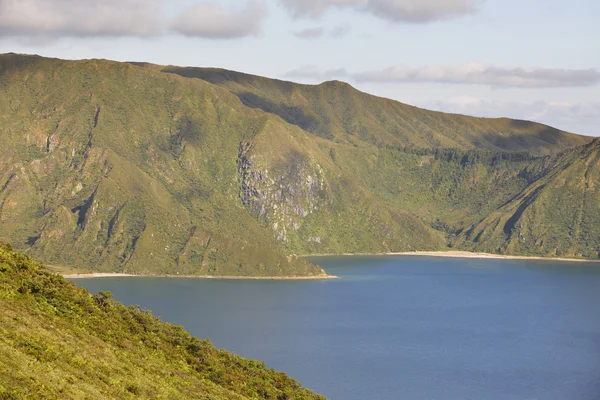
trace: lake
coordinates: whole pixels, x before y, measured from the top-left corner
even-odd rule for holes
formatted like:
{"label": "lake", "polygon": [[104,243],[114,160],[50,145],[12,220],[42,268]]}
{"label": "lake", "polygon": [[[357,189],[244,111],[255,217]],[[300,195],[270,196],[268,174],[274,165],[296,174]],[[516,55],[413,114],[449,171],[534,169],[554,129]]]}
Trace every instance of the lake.
{"label": "lake", "polygon": [[341,279],[316,281],[295,281],[215,280],[165,278],[112,278],[78,279],[77,284],[92,291],[109,290],[123,303],[141,305],[167,321],[183,325],[195,336],[210,338],[214,344],[243,356],[263,360],[271,367],[285,372],[306,386],[332,399],[404,399],[593,400],[600,399],[600,264],[568,262],[397,256],[351,256],[347,257],[315,257],[311,259]]}

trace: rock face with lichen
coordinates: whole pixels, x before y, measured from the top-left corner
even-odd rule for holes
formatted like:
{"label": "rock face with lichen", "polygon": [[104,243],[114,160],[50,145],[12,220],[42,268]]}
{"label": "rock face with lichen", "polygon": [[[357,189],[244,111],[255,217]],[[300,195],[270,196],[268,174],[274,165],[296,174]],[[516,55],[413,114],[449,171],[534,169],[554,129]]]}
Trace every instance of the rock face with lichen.
{"label": "rock face with lichen", "polygon": [[255,163],[256,155],[252,154],[250,143],[241,143],[238,163],[241,183],[240,200],[253,216],[263,220],[273,231],[277,239],[282,242],[287,242],[288,232],[296,232],[301,228],[304,219],[326,205],[331,203],[331,191],[328,186],[323,169],[318,163],[309,159],[298,151],[290,151],[285,156],[285,162],[275,165],[270,170],[266,168],[262,169]]}

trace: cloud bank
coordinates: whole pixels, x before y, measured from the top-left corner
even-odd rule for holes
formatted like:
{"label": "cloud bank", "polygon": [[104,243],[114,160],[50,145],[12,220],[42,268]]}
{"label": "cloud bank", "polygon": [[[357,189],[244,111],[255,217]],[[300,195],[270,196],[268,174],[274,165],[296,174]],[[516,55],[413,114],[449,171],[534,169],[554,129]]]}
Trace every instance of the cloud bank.
{"label": "cloud bank", "polygon": [[298,38],[303,39],[310,39],[321,38],[327,36],[338,39],[342,38],[350,32],[351,28],[346,25],[334,26],[331,30],[326,30],[325,28],[321,27],[308,28],[297,31],[291,33]]}
{"label": "cloud bank", "polygon": [[428,82],[454,84],[466,84],[485,85],[497,87],[547,88],[552,87],[577,87],[590,86],[600,82],[600,71],[593,69],[579,69],[515,68],[496,67],[484,64],[473,63],[456,66],[428,66],[417,68],[398,66],[388,68],[381,70],[368,71],[354,74],[353,78],[358,82],[400,83],[415,82]]}
{"label": "cloud bank", "polygon": [[264,4],[256,2],[249,2],[241,9],[232,11],[225,9],[219,5],[210,3],[203,3],[197,4],[184,11],[171,22],[170,26],[173,31],[187,36],[224,39],[236,38],[260,34],[262,23],[267,14],[267,10]]}
{"label": "cloud bank", "polygon": [[454,97],[441,101],[424,102],[416,105],[423,107],[440,111],[487,117],[507,117],[541,122],[559,128],[581,134],[585,134],[593,136],[600,136],[600,102],[574,102],[552,101],[538,101],[532,102],[499,100],[489,99],[473,96],[464,95]]}
{"label": "cloud bank", "polygon": [[105,0],[101,1],[81,0],[0,0],[0,36],[23,36],[27,37],[46,36],[56,37],[67,36],[79,37],[102,36],[149,36],[161,34],[162,29],[162,20],[160,10],[160,2],[156,0]]}
{"label": "cloud bank", "polygon": [[336,8],[340,9],[345,8],[368,13],[380,18],[393,22],[424,23],[463,16],[477,11],[477,6],[482,0],[279,0],[282,5],[295,17],[317,18],[324,14],[327,10]]}
{"label": "cloud bank", "polygon": [[325,70],[323,70],[313,65],[306,65],[301,67],[294,69],[285,73],[283,77],[291,79],[295,79],[321,81],[336,79],[341,78],[349,76],[347,72],[344,68]]}
{"label": "cloud bank", "polygon": [[194,4],[171,20],[166,17],[163,8],[166,0],[0,0],[0,36],[28,38],[95,37],[148,37],[174,33],[195,37],[214,39],[225,39],[256,35],[260,32],[267,10],[263,3],[255,1],[244,2],[241,8],[232,10],[223,7],[217,2],[201,2]]}
{"label": "cloud bank", "polygon": [[324,29],[320,27],[317,27],[313,28],[309,28],[294,32],[293,31],[293,35],[299,38],[306,39],[318,38],[322,37],[325,33]]}
{"label": "cloud bank", "polygon": [[[360,83],[431,83],[481,85],[495,87],[535,88],[580,87],[588,87],[600,83],[600,71],[593,69],[554,69],[544,68],[498,67],[482,64],[473,63],[456,66],[427,66],[414,68],[403,66],[397,66],[379,70],[366,71],[355,73],[346,73],[338,77],[347,77],[351,80]],[[302,68],[289,72],[286,76],[318,79],[325,72],[320,72],[316,66],[310,66],[306,74],[301,75]]]}
{"label": "cloud bank", "polygon": [[[81,37],[150,37],[173,33],[194,37],[226,39],[256,35],[260,32],[268,10],[263,0],[246,0],[232,10],[217,0],[200,0],[173,18],[166,17],[164,7],[169,3],[165,0],[0,0],[0,37],[42,38]],[[274,0],[279,2],[292,16],[315,18],[333,8],[352,9],[394,22],[425,23],[465,15],[475,11],[477,3],[485,0]],[[319,32],[319,27],[296,32],[297,37],[318,37],[327,34],[332,37],[344,37],[349,27],[338,27],[329,32]]]}

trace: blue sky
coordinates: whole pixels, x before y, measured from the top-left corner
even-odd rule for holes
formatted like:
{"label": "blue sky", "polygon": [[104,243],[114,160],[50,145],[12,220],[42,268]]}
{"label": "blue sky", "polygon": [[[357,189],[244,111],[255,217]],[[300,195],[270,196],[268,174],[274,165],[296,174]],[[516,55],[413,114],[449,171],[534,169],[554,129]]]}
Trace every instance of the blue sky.
{"label": "blue sky", "polygon": [[535,120],[577,133],[600,136],[600,2],[593,0],[520,0],[256,0],[252,1],[136,0],[0,0],[0,52],[31,53],[69,59],[94,58],[143,61],[164,64],[219,67],[307,83],[333,79],[344,80],[363,91],[431,109],[489,117],[502,116]]}

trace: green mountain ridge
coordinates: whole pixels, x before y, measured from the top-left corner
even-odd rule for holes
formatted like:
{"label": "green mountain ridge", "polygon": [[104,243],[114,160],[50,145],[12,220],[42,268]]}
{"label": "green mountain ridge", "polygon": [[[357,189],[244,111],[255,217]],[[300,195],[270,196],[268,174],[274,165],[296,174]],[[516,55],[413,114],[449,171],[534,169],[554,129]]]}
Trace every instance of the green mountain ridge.
{"label": "green mountain ridge", "polygon": [[194,338],[180,326],[165,323],[138,307],[127,307],[110,299],[110,293],[102,292],[93,295],[56,274],[49,273],[44,267],[22,254],[14,252],[9,246],[0,244],[0,385],[0,399],[124,399],[143,398],[194,399],[323,399],[284,374],[268,368],[262,362],[246,359],[216,348],[209,341]]}
{"label": "green mountain ridge", "polygon": [[[161,71],[199,79],[227,88],[245,104],[279,116],[287,122],[298,126],[312,134],[339,142],[359,145],[365,142],[380,147],[386,145],[424,147],[465,148],[474,147],[508,151],[526,151],[539,155],[553,153],[556,149],[585,144],[591,139],[561,131],[545,125],[527,121],[504,118],[478,118],[457,114],[451,114],[423,109],[388,99],[360,92],[347,83],[339,81],[329,81],[316,85],[305,85],[215,68],[165,67]],[[154,66],[146,64],[149,68]]]}
{"label": "green mountain ridge", "polygon": [[598,141],[528,121],[479,118],[434,112],[362,93],[342,82],[327,82],[320,85],[303,85],[229,71],[98,60],[68,61],[31,56],[9,54],[0,56],[0,137],[3,143],[0,161],[0,238],[46,263],[70,269],[155,274],[269,276],[325,275],[324,270],[293,254],[462,249],[506,254],[598,258],[599,243],[594,222],[599,209],[597,189],[597,159],[591,156]]}
{"label": "green mountain ridge", "polygon": [[589,144],[576,149],[570,150],[542,162],[550,165],[538,165],[534,167],[547,168],[546,172],[533,181],[528,187],[510,202],[504,205],[479,223],[457,241],[457,244],[485,251],[493,250],[495,246],[501,245],[503,252],[547,255],[551,256],[568,255],[586,258],[600,258],[600,195],[596,187],[600,177],[600,139],[596,139]]}

